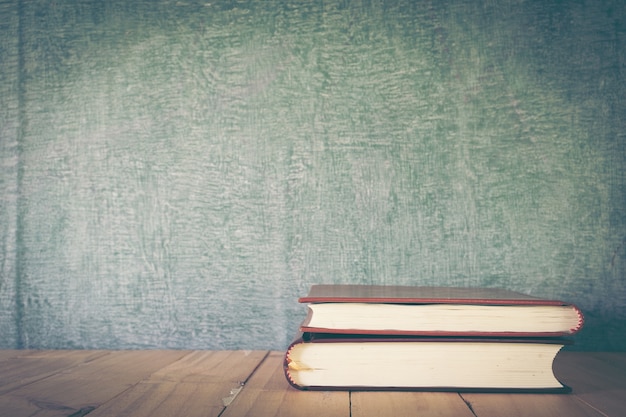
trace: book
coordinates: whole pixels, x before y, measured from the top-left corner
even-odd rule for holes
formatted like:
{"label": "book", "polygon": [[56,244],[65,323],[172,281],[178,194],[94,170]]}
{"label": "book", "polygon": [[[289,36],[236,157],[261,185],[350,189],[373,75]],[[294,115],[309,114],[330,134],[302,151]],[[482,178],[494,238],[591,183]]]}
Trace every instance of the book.
{"label": "book", "polygon": [[383,334],[390,335],[522,337],[558,337],[572,335],[580,330],[584,322],[583,312],[576,306],[559,300],[545,299],[503,289],[487,288],[469,288],[357,285],[313,285],[307,296],[299,298],[299,303],[308,303],[308,313],[299,330],[304,333]]}
{"label": "book", "polygon": [[284,361],[284,373],[289,383],[294,387],[301,390],[406,390],[473,392],[539,392],[562,393],[571,390],[558,380],[552,369],[554,359],[561,348],[570,341],[557,338],[512,339],[496,338],[442,338],[406,337],[324,334],[309,334],[303,333],[288,347]]}

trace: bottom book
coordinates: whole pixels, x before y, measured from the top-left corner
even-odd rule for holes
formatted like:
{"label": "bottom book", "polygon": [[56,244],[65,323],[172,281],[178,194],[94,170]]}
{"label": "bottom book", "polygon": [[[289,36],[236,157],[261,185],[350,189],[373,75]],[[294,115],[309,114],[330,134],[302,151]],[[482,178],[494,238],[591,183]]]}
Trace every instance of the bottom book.
{"label": "bottom book", "polygon": [[405,390],[477,392],[539,392],[562,393],[570,391],[569,387],[562,384],[553,373],[553,362],[560,349],[571,341],[562,339],[494,339],[390,337],[304,333],[290,345],[285,355],[284,369],[288,382],[296,388],[304,390],[330,390],[334,389],[355,390]]}

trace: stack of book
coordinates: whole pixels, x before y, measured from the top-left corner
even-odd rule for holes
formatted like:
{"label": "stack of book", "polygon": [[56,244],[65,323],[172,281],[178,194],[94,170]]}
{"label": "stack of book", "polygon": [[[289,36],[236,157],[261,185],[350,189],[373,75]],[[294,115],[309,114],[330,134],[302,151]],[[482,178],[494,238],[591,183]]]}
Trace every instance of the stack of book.
{"label": "stack of book", "polygon": [[502,289],[351,285],[312,285],[308,295],[298,300],[308,305],[308,315],[301,325],[299,334],[286,351],[284,363],[285,374],[290,384],[298,389],[403,390],[476,391],[566,392],[570,389],[557,379],[552,369],[554,359],[564,345],[573,343],[569,337],[583,326],[583,313],[575,305],[561,301],[544,299]]}

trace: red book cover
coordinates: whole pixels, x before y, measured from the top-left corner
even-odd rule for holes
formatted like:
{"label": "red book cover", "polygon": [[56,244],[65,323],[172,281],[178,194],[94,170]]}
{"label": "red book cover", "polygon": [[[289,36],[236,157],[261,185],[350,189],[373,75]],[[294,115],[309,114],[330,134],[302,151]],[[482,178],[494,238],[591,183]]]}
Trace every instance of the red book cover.
{"label": "red book cover", "polygon": [[528,295],[521,293],[499,288],[439,287],[366,285],[352,284],[319,284],[311,286],[308,296],[299,298],[299,303],[338,302],[402,303],[411,304],[440,303],[459,304],[482,304],[505,305],[515,304],[532,305],[567,305],[562,301],[545,299]]}

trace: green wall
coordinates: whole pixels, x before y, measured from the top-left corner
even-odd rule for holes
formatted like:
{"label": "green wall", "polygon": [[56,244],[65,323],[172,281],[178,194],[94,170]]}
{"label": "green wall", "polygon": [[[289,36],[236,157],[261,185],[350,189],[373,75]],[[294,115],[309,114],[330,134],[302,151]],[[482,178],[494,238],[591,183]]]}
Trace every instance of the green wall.
{"label": "green wall", "polygon": [[0,1],[0,348],[285,348],[306,311],[296,300],[315,282],[502,287],[577,303],[588,317],[585,329],[577,336],[575,349],[626,349],[626,11],[623,1],[412,1],[41,1]]}

